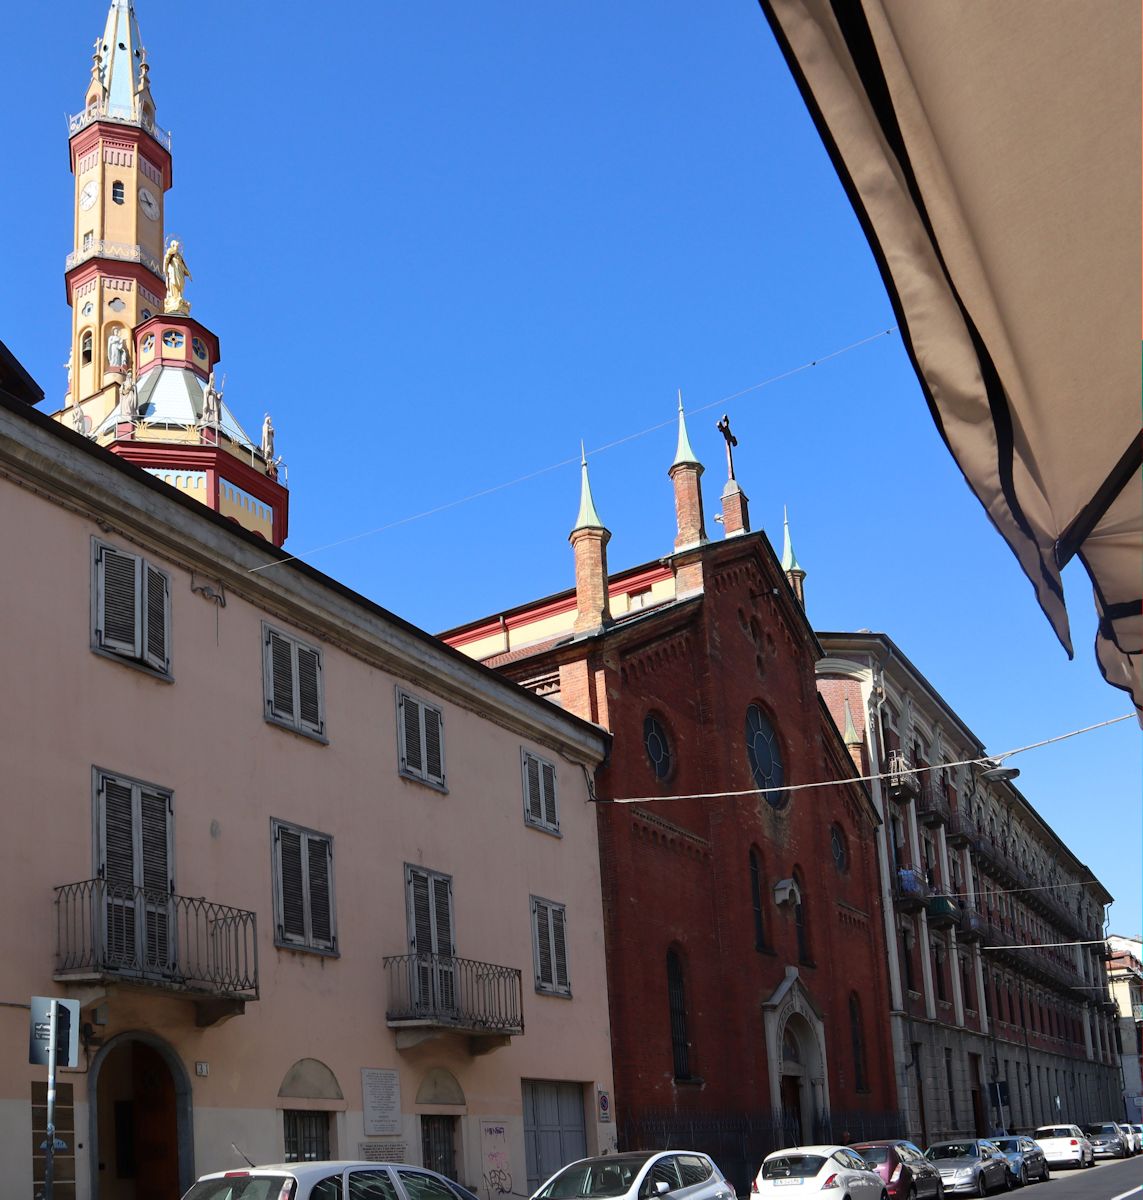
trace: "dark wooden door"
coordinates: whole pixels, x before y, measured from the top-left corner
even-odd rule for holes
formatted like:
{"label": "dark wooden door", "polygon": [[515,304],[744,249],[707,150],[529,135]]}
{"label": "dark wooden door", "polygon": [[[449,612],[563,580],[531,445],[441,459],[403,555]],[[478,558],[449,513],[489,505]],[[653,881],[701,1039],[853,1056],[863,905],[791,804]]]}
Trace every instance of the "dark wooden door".
{"label": "dark wooden door", "polygon": [[142,1043],[135,1043],[132,1048],[132,1063],[136,1200],[176,1200],[180,1197],[175,1085],[170,1070],[162,1058],[154,1049]]}

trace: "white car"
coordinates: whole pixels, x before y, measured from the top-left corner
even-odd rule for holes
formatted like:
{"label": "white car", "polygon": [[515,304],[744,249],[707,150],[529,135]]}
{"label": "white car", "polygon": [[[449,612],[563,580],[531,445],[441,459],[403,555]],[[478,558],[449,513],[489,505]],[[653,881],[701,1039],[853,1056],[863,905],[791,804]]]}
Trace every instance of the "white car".
{"label": "white car", "polygon": [[1041,1148],[1050,1167],[1063,1166],[1087,1167],[1094,1166],[1094,1150],[1090,1141],[1078,1126],[1061,1124],[1041,1127],[1032,1135],[1033,1139]]}
{"label": "white car", "polygon": [[203,1175],[187,1193],[183,1200],[479,1200],[469,1190],[437,1173],[415,1165],[370,1163],[363,1161],[319,1161],[248,1167]]}
{"label": "white car", "polygon": [[773,1152],[764,1159],[752,1186],[752,1194],[770,1200],[780,1197],[791,1200],[796,1196],[823,1191],[831,1192],[830,1200],[888,1200],[884,1181],[856,1152],[845,1146],[829,1145],[816,1145],[789,1148]]}
{"label": "white car", "polygon": [[532,1200],[652,1200],[666,1195],[683,1200],[735,1200],[734,1190],[708,1155],[686,1150],[617,1153],[579,1160],[566,1166],[546,1181],[533,1195]]}

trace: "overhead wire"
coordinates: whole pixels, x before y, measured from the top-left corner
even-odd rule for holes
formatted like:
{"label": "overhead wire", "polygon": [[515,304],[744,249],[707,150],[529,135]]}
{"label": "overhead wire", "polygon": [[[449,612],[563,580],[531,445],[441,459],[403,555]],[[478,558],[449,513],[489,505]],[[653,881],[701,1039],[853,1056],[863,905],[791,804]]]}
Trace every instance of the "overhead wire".
{"label": "overhead wire", "polygon": [[[573,456],[548,465],[506,481],[483,488],[458,498],[357,533],[280,558],[249,569],[247,573],[257,573],[360,540],[427,518],[535,479],[568,466],[581,464],[580,457]],[[705,412],[797,375],[896,332],[898,327],[892,326],[723,397],[689,409],[690,414]],[[585,456],[597,455],[676,424],[677,416],[668,419],[613,440],[585,452]]]}
{"label": "overhead wire", "polygon": [[[898,777],[905,772],[888,771],[864,775],[853,775],[830,780],[810,781],[804,783],[702,793],[617,798],[611,799],[599,798],[598,802],[605,804],[630,804],[685,800],[699,800],[732,798],[755,795],[770,795],[837,786],[855,782],[865,782]],[[1002,752],[965,759],[910,767],[907,773],[915,774],[944,770],[951,767],[970,765],[996,765],[1015,755],[1134,718],[1134,714],[1126,714]]]}

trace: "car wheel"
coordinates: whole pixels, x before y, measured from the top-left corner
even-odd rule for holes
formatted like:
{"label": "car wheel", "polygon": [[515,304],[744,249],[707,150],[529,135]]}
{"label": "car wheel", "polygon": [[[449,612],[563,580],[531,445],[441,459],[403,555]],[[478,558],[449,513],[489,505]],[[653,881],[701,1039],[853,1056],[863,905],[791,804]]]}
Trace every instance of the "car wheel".
{"label": "car wheel", "polygon": [[1020,1171],[1019,1182],[1020,1186],[1026,1186],[1029,1181],[1029,1177],[1026,1163],[1021,1165]]}
{"label": "car wheel", "polygon": [[1040,1182],[1046,1182],[1050,1180],[1050,1172],[1046,1157],[1043,1162],[1040,1177]]}
{"label": "car wheel", "polygon": [[987,1196],[987,1185],[984,1173],[982,1170],[978,1176],[977,1185],[977,1195],[982,1198]]}
{"label": "car wheel", "polygon": [[944,1184],[942,1179],[938,1178],[936,1186],[935,1196],[935,1200],[944,1200],[945,1194]]}
{"label": "car wheel", "polygon": [[907,1200],[918,1200],[918,1192],[915,1183],[911,1185],[907,1194]]}
{"label": "car wheel", "polygon": [[1009,1191],[1013,1189],[1014,1185],[1012,1172],[1009,1168],[1005,1172],[1005,1191]]}

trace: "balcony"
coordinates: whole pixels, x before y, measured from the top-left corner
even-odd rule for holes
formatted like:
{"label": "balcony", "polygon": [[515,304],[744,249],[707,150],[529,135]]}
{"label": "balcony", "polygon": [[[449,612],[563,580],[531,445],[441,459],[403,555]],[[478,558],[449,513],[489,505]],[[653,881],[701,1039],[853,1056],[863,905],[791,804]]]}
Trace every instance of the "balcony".
{"label": "balcony", "polygon": [[62,983],[114,983],[154,988],[187,995],[196,1005],[196,1024],[203,1028],[243,1012],[246,1001],[259,998],[256,914],[206,900],[135,888],[94,879],[55,888],[56,944],[55,981]]}
{"label": "balcony", "polygon": [[961,913],[959,932],[959,938],[963,941],[983,941],[986,934],[987,924],[983,916],[974,910],[965,908]]}
{"label": "balcony", "polygon": [[927,774],[920,780],[919,793],[917,801],[917,815],[922,824],[936,826],[946,822],[950,815],[949,809],[940,783]]}
{"label": "balcony", "polygon": [[958,848],[968,845],[976,833],[975,827],[967,817],[960,813],[954,813],[950,812],[945,822],[946,836],[947,845],[951,848]]}
{"label": "balcony", "polygon": [[69,138],[96,121],[105,121],[138,127],[147,132],[169,152],[171,148],[171,134],[145,115],[136,113],[133,107],[108,103],[94,104],[77,114],[68,117]]}
{"label": "balcony", "polygon": [[92,258],[99,257],[121,262],[139,263],[144,266],[159,278],[163,277],[162,267],[158,260],[139,245],[120,243],[100,239],[87,242],[78,250],[68,254],[65,261],[65,272]]}
{"label": "balcony", "polygon": [[903,912],[918,912],[925,906],[930,894],[930,890],[922,872],[911,868],[898,868],[895,895],[897,906]]}
{"label": "balcony", "polygon": [[418,953],[383,958],[388,988],[387,1025],[398,1030],[397,1049],[406,1049],[442,1033],[469,1034],[471,1053],[479,1054],[508,1043],[511,1037],[524,1032],[521,973],[518,969],[445,955]]}
{"label": "balcony", "polygon": [[1132,1019],[1136,1022],[1143,1023],[1143,1004],[1132,1004]]}
{"label": "balcony", "polygon": [[952,928],[959,923],[961,915],[960,907],[955,900],[946,895],[937,894],[930,897],[926,906],[928,923],[932,928],[943,929]]}
{"label": "balcony", "polygon": [[912,769],[910,762],[900,750],[894,750],[889,753],[888,769],[889,767],[888,791],[891,799],[902,802],[906,802],[919,795],[920,787],[917,775]]}

